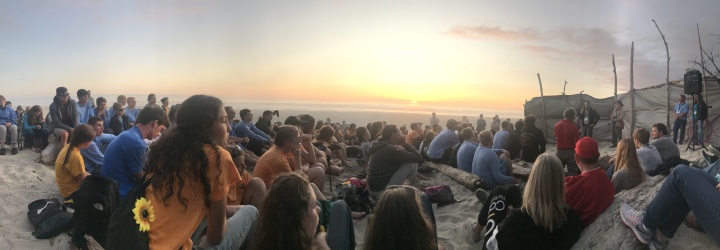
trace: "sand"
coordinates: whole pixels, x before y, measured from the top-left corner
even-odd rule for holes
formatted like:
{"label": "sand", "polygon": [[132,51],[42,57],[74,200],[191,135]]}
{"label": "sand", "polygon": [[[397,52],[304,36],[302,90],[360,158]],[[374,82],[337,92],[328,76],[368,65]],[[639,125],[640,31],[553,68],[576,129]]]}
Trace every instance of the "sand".
{"label": "sand", "polygon": [[[40,240],[34,238],[31,234],[34,230],[27,217],[27,205],[34,200],[48,198],[61,198],[54,179],[54,167],[42,165],[36,161],[40,155],[29,150],[23,150],[17,155],[8,155],[0,156],[0,169],[3,173],[0,177],[0,194],[3,204],[0,214],[0,234],[4,236],[0,242],[0,249],[70,249],[69,236],[64,233],[52,239]],[[458,203],[435,208],[435,212],[437,223],[439,241],[443,243],[447,249],[472,249],[481,248],[481,243],[473,243],[463,225],[467,218],[476,219],[482,205],[475,197],[473,191],[457,183],[441,173],[429,173],[430,180],[418,182],[418,186],[424,186],[446,184],[450,186]],[[667,249],[717,249],[707,235],[696,232],[682,225]],[[358,245],[357,249],[362,249],[368,218],[364,217],[355,224],[355,234]],[[351,160],[352,167],[348,167],[341,177],[333,177],[332,184],[337,184],[340,179],[355,175],[360,169],[355,161]],[[701,162],[700,151],[685,151],[685,146],[681,145],[681,151],[682,157],[693,162]],[[600,149],[603,156],[616,154],[614,149],[609,148],[610,143],[600,142]],[[619,232],[608,232],[608,235],[617,234],[632,234],[628,228],[618,227]],[[555,151],[555,144],[548,144],[548,151]],[[329,185],[326,181],[325,193],[330,196]],[[609,237],[602,235],[583,235],[583,237]],[[614,223],[623,224],[619,220]]]}

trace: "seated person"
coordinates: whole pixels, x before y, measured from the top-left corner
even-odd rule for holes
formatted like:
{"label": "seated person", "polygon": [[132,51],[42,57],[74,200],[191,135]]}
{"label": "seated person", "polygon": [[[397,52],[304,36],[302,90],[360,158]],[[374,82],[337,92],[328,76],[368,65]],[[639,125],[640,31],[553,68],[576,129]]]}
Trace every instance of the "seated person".
{"label": "seated person", "polygon": [[456,120],[450,118],[447,122],[447,127],[440,132],[432,141],[429,145],[427,152],[427,155],[432,162],[437,163],[447,164],[450,160],[450,156],[452,153],[453,147],[459,142],[458,137],[455,131],[458,124]]}
{"label": "seated person", "polygon": [[511,159],[517,159],[520,157],[521,147],[521,132],[524,127],[524,123],[522,118],[515,123],[514,128],[510,133],[505,143],[504,149],[508,151]]}
{"label": "seated person", "polygon": [[689,212],[693,212],[699,224],[713,242],[720,248],[720,204],[720,184],[714,176],[702,170],[683,165],[679,165],[671,172],[654,198],[644,212],[636,210],[626,204],[622,204],[620,208],[621,220],[630,228],[641,243],[650,245],[650,249],[665,249],[669,242]]}
{"label": "seated person", "polygon": [[535,116],[531,115],[526,117],[524,127],[521,133],[521,159],[526,162],[534,162],[535,158],[546,151],[546,142],[544,134],[535,124],[536,120]]}
{"label": "seated person", "polygon": [[650,145],[654,146],[660,154],[662,161],[664,162],[673,157],[680,157],[680,154],[678,146],[668,136],[667,126],[662,123],[654,124],[651,130],[651,135],[653,140],[650,143]]}
{"label": "seated person", "polygon": [[99,174],[104,158],[104,152],[107,147],[117,136],[111,134],[103,133],[104,128],[104,124],[103,120],[97,117],[90,117],[87,124],[91,126],[94,130],[95,134],[91,144],[86,148],[80,150],[80,152],[83,157],[85,168],[88,173],[95,174]]}
{"label": "seated person", "polygon": [[358,145],[357,142],[356,132],[357,130],[357,126],[355,123],[351,123],[347,129],[346,128],[344,136],[350,146],[351,145]]}
{"label": "seated person", "polygon": [[417,149],[419,149],[422,142],[424,138],[424,131],[421,127],[421,123],[411,123],[410,127],[411,129],[408,133],[406,137],[406,141],[410,144]]}
{"label": "seated person", "polygon": [[417,179],[417,171],[418,163],[422,161],[422,157],[418,151],[411,145],[407,143],[403,134],[396,125],[389,124],[384,127],[381,132],[381,136],[369,147],[368,151],[370,155],[368,166],[367,180],[371,197],[378,198],[384,192],[386,187],[392,185],[402,185],[406,179],[413,186]]}
{"label": "seated person", "polygon": [[328,157],[328,161],[330,168],[328,174],[338,175],[342,172],[342,168],[341,168],[330,161],[330,155],[331,155],[340,160],[343,166],[348,166],[347,159],[344,154],[346,154],[346,150],[343,143],[333,142],[333,137],[334,131],[332,127],[328,126],[323,126],[320,130],[318,134],[313,141],[313,145],[319,149],[325,152]]}
{"label": "seated person", "polygon": [[[6,105],[6,101],[4,96],[0,96],[0,155],[6,155],[5,143],[9,140],[11,145],[11,154],[14,155],[18,153],[17,144],[18,134],[17,119],[17,115],[15,111],[11,105]],[[8,136],[8,131],[10,132]]]}
{"label": "seated person", "polygon": [[129,120],[133,125],[136,121],[136,119],[139,114],[139,110],[136,106],[137,101],[136,101],[135,97],[128,97],[127,100],[127,105],[125,114],[127,115]]}
{"label": "seated person", "polygon": [[[302,157],[301,142],[302,139],[296,126],[284,125],[278,131],[273,147],[260,157],[254,170],[254,176],[262,179],[267,189],[271,187],[273,179],[281,174],[296,171],[302,171],[301,167],[297,166],[302,166],[301,157]],[[307,172],[308,179],[319,188],[322,189],[324,185],[325,176],[323,168],[309,168]],[[292,168],[290,161],[295,161]]]}
{"label": "seated person", "polygon": [[[300,119],[300,116],[289,116],[285,121],[285,125],[295,126],[301,133],[301,156],[300,167],[305,174],[312,168],[321,168],[325,172],[330,166],[325,153],[311,143],[313,135],[304,133],[302,132],[306,127],[313,123]],[[296,161],[290,161],[290,164],[293,169],[297,169]],[[302,115],[313,121],[315,119],[308,115]]]}
{"label": "seated person", "polygon": [[[623,190],[628,190],[633,188],[644,182],[646,175],[638,160],[638,157],[636,153],[635,147],[629,138],[622,138],[618,144],[614,162],[614,168],[611,180],[615,188],[615,192],[618,193]],[[636,138],[634,142],[638,142]],[[613,166],[611,164],[610,170]]]}
{"label": "seated person", "polygon": [[235,126],[234,130],[235,136],[240,137],[248,137],[250,140],[245,147],[257,155],[262,156],[265,151],[264,144],[272,145],[273,141],[268,135],[258,129],[252,122],[253,114],[249,109],[244,109],[240,111],[240,117],[242,120]]}
{"label": "seated person", "polygon": [[122,104],[116,102],[113,105],[114,114],[110,120],[109,126],[111,130],[115,136],[119,135],[122,132],[131,128],[131,122],[129,121],[129,117],[125,114],[125,110],[122,106]]}
{"label": "seated person", "polygon": [[[582,228],[579,214],[563,202],[563,195],[564,167],[560,161],[554,154],[546,153],[537,158],[530,174],[527,184],[521,198],[520,189],[513,185],[507,188],[501,187],[496,187],[486,201],[478,217],[478,222],[468,221],[465,226],[470,230],[474,242],[479,242],[481,238],[481,225],[486,230],[484,246],[488,249],[570,249],[579,238]],[[496,204],[505,204],[502,207]]]}
{"label": "seated person", "polygon": [[505,143],[510,134],[511,126],[510,122],[504,120],[501,124],[502,130],[498,131],[493,137],[493,144],[492,148],[495,149],[504,149],[505,147]]}
{"label": "seated person", "polygon": [[228,195],[227,205],[251,205],[257,208],[261,207],[267,194],[267,190],[262,179],[253,176],[246,170],[245,159],[245,153],[237,145],[225,148],[230,152],[233,162],[239,173],[241,178],[237,183],[237,185],[231,186]]}
{"label": "seated person", "polygon": [[367,167],[367,165],[369,161],[370,154],[368,151],[369,147],[373,144],[370,141],[370,133],[367,129],[366,127],[361,127],[356,129],[356,135],[357,139],[360,144],[361,150],[363,155],[362,159],[364,163],[364,167]]}
{"label": "seated person", "polygon": [[492,149],[493,138],[490,131],[482,131],[479,135],[480,144],[476,150],[472,162],[472,173],[481,177],[483,181],[482,189],[491,190],[498,185],[518,184],[518,179],[513,177],[512,166],[511,161],[508,154],[503,153],[500,158]]}
{"label": "seated person", "polygon": [[47,140],[48,134],[45,130],[45,120],[42,112],[42,108],[38,105],[34,105],[28,112],[24,117],[23,128],[23,132],[26,140],[25,143],[26,147],[32,147],[36,153],[38,152],[48,144]]}
{"label": "seated person", "polygon": [[594,221],[613,201],[615,192],[615,188],[603,170],[598,165],[598,160],[600,155],[597,142],[593,139],[589,137],[583,137],[576,143],[575,152],[575,159],[581,171],[581,175],[565,177],[565,192],[564,199],[567,204],[579,213],[584,227],[586,227]]}
{"label": "seated person", "polygon": [[374,216],[368,223],[364,241],[365,249],[412,249],[427,250],[444,249],[444,246],[438,242],[436,230],[434,213],[427,197],[414,187],[402,185],[387,186],[387,189],[380,197],[373,212]]}
{"label": "seated person", "polygon": [[421,154],[424,160],[428,160],[429,162],[430,158],[427,155],[427,151],[431,142],[433,141],[437,134],[433,131],[429,131],[425,133],[423,141],[420,144],[419,151]]}
{"label": "seated person", "polygon": [[[153,143],[148,154],[147,173],[150,182],[144,191],[144,196],[153,208],[154,218],[148,231],[149,249],[192,249],[196,244],[199,249],[237,249],[248,243],[259,213],[254,206],[233,206],[226,203],[230,187],[235,185],[241,179],[229,153],[221,146],[227,139],[226,116],[220,100],[212,96],[196,95],[184,100],[183,107],[179,111],[177,122],[178,126],[166,133]],[[160,108],[147,107],[142,110],[138,117],[136,127],[127,132],[122,133],[108,148],[108,153],[117,145],[127,139],[123,136],[130,134],[134,140],[140,139],[143,124],[155,125],[159,119],[164,119],[159,127],[169,124],[166,113]],[[200,237],[202,231],[206,231],[205,236]],[[108,166],[106,161],[103,171]]]}
{"label": "seated person", "polygon": [[634,146],[637,150],[637,156],[640,164],[646,173],[650,174],[655,171],[658,167],[658,165],[663,163],[662,157],[658,150],[654,146],[649,143],[650,136],[650,132],[643,128],[638,128],[633,134],[633,138]]}
{"label": "seated person", "polygon": [[267,110],[262,113],[262,115],[255,124],[256,127],[261,131],[266,134],[271,138],[274,138],[276,134],[272,129],[273,125],[272,124],[272,118],[275,113],[269,110]]}
{"label": "seated person", "polygon": [[[105,98],[103,97],[98,97],[96,100],[96,106],[93,110],[93,116],[101,118],[103,120],[104,124],[110,124],[110,120],[112,116],[107,108],[107,102]],[[104,132],[107,133],[114,134],[109,127],[106,127]]]}
{"label": "seated person", "polygon": [[[319,192],[315,191],[312,184],[301,174],[294,172],[288,172],[277,176],[269,190],[267,198],[261,209],[259,220],[253,234],[250,249],[355,249],[354,226],[349,206],[341,199],[331,205],[318,196]],[[320,205],[326,208],[321,210]]]}
{"label": "seated person", "polygon": [[460,136],[463,140],[463,142],[460,146],[457,155],[457,168],[469,173],[473,172],[472,171],[472,162],[476,151],[478,146],[477,140],[474,131],[470,128],[466,128],[461,131]]}
{"label": "seated person", "polygon": [[71,198],[71,194],[78,190],[85,177],[90,174],[86,171],[82,155],[80,154],[80,150],[86,148],[91,144],[95,134],[91,126],[83,124],[76,128],[69,144],[67,145],[59,152],[58,157],[55,162],[55,177],[60,193],[65,200],[65,204],[72,207],[73,203]]}
{"label": "seated person", "polygon": [[93,116],[93,109],[92,104],[88,102],[88,94],[87,90],[83,89],[78,89],[77,94],[78,101],[75,103],[78,115],[79,123],[80,124],[87,123],[88,119]]}
{"label": "seated person", "polygon": [[145,162],[147,158],[148,146],[144,139],[151,140],[156,138],[169,124],[167,116],[163,110],[159,108],[147,107],[141,111],[136,120],[136,125],[126,132],[122,133],[111,142],[107,148],[104,155],[101,171],[101,175],[111,178],[117,182],[119,191],[121,198],[124,198],[137,183],[143,178],[144,173]]}
{"label": "seated person", "polygon": [[53,99],[53,103],[49,106],[49,115],[50,119],[46,119],[46,123],[49,122],[46,126],[50,133],[58,136],[61,148],[65,146],[73,130],[78,124],[78,115],[75,103],[75,101],[70,98],[66,87],[58,87],[56,90],[56,95]]}

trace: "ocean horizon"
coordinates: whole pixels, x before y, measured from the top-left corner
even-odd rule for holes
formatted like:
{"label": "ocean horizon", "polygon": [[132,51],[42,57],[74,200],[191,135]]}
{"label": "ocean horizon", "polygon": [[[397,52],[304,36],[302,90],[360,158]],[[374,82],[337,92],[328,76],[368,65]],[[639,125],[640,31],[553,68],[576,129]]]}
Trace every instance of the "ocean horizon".
{"label": "ocean horizon", "polygon": [[[465,107],[434,105],[430,105],[422,103],[376,102],[355,103],[351,102],[321,102],[299,101],[268,101],[242,100],[230,98],[223,98],[224,105],[233,107],[236,112],[246,108],[253,112],[255,121],[265,110],[279,110],[280,117],[274,117],[272,121],[284,121],[289,115],[310,114],[318,120],[330,118],[332,122],[340,122],[344,121],[348,124],[354,123],[360,126],[364,126],[368,123],[375,121],[385,121],[390,124],[405,125],[409,126],[413,122],[421,122],[428,125],[432,112],[436,112],[443,126],[448,119],[455,119],[459,121],[466,115],[469,121],[474,124],[480,114],[484,115],[486,121],[490,121],[493,116],[497,115],[503,120],[510,118],[512,123],[523,116],[523,110],[492,110],[479,107]],[[49,106],[52,101],[52,97],[33,97],[17,98],[5,97],[12,102],[13,107],[39,105],[43,108],[44,115],[48,114]],[[178,104],[185,100],[187,96],[170,96],[170,105]],[[128,95],[136,97],[139,108],[146,104],[145,95]],[[108,101],[108,107],[116,100],[117,95],[98,95],[93,98],[104,96]],[[158,103],[162,96],[158,94]]]}

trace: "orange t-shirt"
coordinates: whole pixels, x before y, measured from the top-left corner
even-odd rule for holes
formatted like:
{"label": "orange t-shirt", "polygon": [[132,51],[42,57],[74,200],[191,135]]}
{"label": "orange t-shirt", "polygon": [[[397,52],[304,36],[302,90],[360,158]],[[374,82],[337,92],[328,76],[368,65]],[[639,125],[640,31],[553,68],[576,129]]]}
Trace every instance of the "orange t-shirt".
{"label": "orange t-shirt", "polygon": [[412,145],[414,140],[420,136],[422,135],[418,132],[414,130],[410,130],[407,135],[406,137],[406,141],[407,143]]}
{"label": "orange t-shirt", "polygon": [[[187,208],[181,204],[177,197],[178,187],[177,182],[174,187],[174,194],[165,201],[166,205],[159,201],[164,197],[164,192],[159,192],[155,194],[152,185],[148,186],[145,191],[145,197],[154,208],[155,221],[150,223],[150,228],[148,235],[150,242],[150,249],[192,249],[193,243],[190,238],[197,227],[208,212],[208,208],[205,204],[202,183],[197,179],[192,180],[185,178],[185,182],[181,194],[187,201]],[[221,147],[213,149],[211,145],[207,144],[203,147],[208,160],[207,176],[210,184],[210,202],[218,201],[226,198],[230,187],[235,185],[240,180],[240,176],[232,160],[230,153]],[[216,149],[220,154],[220,161],[218,166],[217,158]]]}
{"label": "orange t-shirt", "polygon": [[256,177],[262,179],[268,189],[269,189],[272,183],[273,178],[283,173],[293,172],[293,170],[290,165],[287,155],[283,151],[283,150],[275,146],[274,146],[262,155],[259,159],[255,167],[253,174]]}
{"label": "orange t-shirt", "polygon": [[241,180],[237,182],[237,184],[230,187],[227,198],[227,205],[241,205],[243,198],[245,188],[250,182],[253,177],[246,171],[248,170],[244,170],[240,174]]}

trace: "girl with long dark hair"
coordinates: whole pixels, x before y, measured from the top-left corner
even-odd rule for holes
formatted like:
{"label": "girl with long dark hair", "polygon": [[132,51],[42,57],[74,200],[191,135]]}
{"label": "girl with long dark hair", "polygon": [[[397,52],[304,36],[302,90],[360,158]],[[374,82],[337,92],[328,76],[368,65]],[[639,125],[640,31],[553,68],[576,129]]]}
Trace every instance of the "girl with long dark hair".
{"label": "girl with long dark hair", "polygon": [[76,127],[70,141],[59,153],[55,163],[56,183],[61,194],[65,199],[65,204],[72,207],[73,202],[70,195],[77,190],[84,179],[89,174],[85,169],[83,158],[80,152],[80,149],[86,148],[92,143],[95,133],[92,127],[86,124],[82,124]]}

